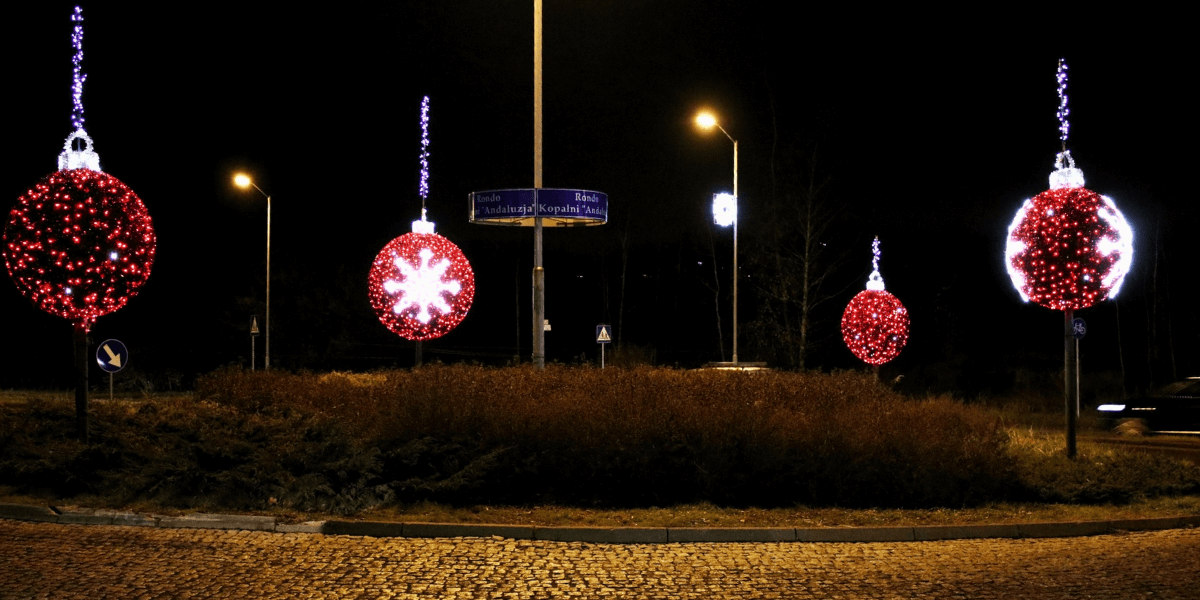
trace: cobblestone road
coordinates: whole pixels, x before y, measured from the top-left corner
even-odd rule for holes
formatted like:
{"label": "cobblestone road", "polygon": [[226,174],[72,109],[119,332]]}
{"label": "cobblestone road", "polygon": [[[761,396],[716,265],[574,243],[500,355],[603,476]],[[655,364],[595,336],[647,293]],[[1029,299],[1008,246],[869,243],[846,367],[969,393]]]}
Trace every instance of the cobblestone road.
{"label": "cobblestone road", "polygon": [[0,599],[35,598],[140,599],[157,598],[653,598],[849,598],[1200,599],[1200,528],[1074,538],[847,544],[821,543],[607,545],[475,538],[430,539],[349,537],[238,531],[66,525],[0,520]]}

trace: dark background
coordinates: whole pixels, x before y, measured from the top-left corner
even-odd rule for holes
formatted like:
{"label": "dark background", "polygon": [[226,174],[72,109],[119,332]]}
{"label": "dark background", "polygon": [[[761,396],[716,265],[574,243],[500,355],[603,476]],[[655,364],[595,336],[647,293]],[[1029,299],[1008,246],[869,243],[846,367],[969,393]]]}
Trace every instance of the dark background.
{"label": "dark background", "polygon": [[[1118,298],[1079,312],[1090,324],[1082,349],[1084,373],[1119,393],[1200,373],[1195,237],[1200,211],[1192,188],[1195,123],[1184,88],[1193,55],[1179,15],[1130,12],[1098,16],[1060,10],[967,15],[822,7],[769,11],[736,2],[547,1],[545,9],[545,186],[600,190],[610,195],[610,222],[603,227],[546,231],[548,360],[597,360],[594,324],[612,323],[624,358],[689,367],[730,357],[731,231],[711,226],[710,195],[731,189],[732,144],[720,134],[699,133],[691,120],[702,106],[714,110],[740,147],[740,358],[794,368],[762,334],[773,326],[762,310],[763,261],[779,238],[763,235],[810,181],[825,184],[817,200],[831,213],[824,237],[827,302],[814,311],[808,368],[862,368],[839,339],[840,311],[867,281],[872,236],[883,240],[882,276],[913,317],[910,343],[884,375],[905,375],[910,391],[953,391],[969,398],[1054,383],[1062,363],[1061,313],[1022,303],[1003,269],[1002,252],[1008,224],[1023,200],[1045,190],[1058,146],[1054,73],[1059,56],[1070,63],[1071,148],[1090,188],[1113,198],[1135,229],[1134,266]],[[233,172],[246,170],[272,198],[272,362],[283,369],[366,369],[412,364],[414,347],[379,324],[366,301],[366,275],[375,254],[419,216],[419,112],[422,95],[431,96],[430,218],[470,259],[478,280],[474,307],[456,331],[425,345],[426,359],[503,364],[530,356],[532,231],[469,224],[468,192],[532,186],[532,5],[528,2],[333,3],[314,10],[288,5],[85,6],[85,116],[104,169],[136,190],[151,212],[159,242],[151,279],[125,308],[96,322],[91,339],[120,338],[132,351],[131,367],[116,377],[170,389],[223,364],[248,365],[250,315],[264,316],[265,201],[230,184]],[[9,8],[1,27],[7,152],[0,190],[12,202],[52,169],[71,126],[71,2]],[[4,335],[0,387],[71,387],[70,325],[34,309],[10,284],[0,288]]]}

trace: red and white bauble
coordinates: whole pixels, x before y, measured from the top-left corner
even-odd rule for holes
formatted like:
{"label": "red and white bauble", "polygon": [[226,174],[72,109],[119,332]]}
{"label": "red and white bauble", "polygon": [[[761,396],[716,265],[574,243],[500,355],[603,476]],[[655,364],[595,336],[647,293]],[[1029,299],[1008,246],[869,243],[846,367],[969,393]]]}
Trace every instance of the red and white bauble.
{"label": "red and white bauble", "polygon": [[447,239],[433,232],[432,223],[423,220],[414,222],[414,232],[405,234],[389,242],[376,257],[369,274],[368,291],[371,304],[381,322],[390,330],[408,340],[419,341],[441,337],[456,327],[465,317],[472,304],[475,288],[473,272],[468,261],[459,248]]}
{"label": "red and white bauble", "polygon": [[863,290],[853,298],[845,309],[841,323],[843,338],[847,346],[856,357],[871,365],[882,365],[897,357],[908,340],[909,317],[903,304],[894,296],[887,291]]}
{"label": "red and white bauble", "polygon": [[856,357],[871,365],[877,366],[887,363],[897,357],[907,342],[910,322],[906,308],[895,296],[885,290],[884,283],[878,269],[879,254],[879,241],[877,237],[873,243],[873,269],[865,290],[860,292],[850,301],[843,314],[841,328],[844,342]]}
{"label": "red and white bauble", "polygon": [[1132,262],[1132,229],[1111,199],[1085,188],[1082,172],[1076,168],[1068,152],[1062,152],[1056,162],[1057,169],[1050,177],[1050,189],[1025,202],[1017,212],[1009,229],[1005,260],[1011,280],[1023,299],[1056,310],[1076,310],[1088,307],[1117,294]]}
{"label": "red and white bauble", "polygon": [[[156,237],[148,211],[140,198],[120,180],[99,170],[98,160],[90,148],[90,138],[80,129],[70,137],[60,161],[60,170],[45,177],[19,198],[5,225],[3,254],[7,270],[20,291],[39,309],[89,327],[99,317],[123,307],[147,280],[155,257]],[[72,150],[70,145],[78,137],[87,143],[83,151]]]}

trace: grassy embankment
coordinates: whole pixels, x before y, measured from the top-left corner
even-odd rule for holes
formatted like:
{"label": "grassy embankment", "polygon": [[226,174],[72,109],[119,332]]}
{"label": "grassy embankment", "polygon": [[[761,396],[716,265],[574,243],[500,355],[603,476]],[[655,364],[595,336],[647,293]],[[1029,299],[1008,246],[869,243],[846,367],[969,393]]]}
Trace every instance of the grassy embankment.
{"label": "grassy embankment", "polygon": [[0,494],[95,506],[276,512],[291,520],[331,514],[426,520],[663,525],[743,525],[1001,521],[1088,517],[1096,512],[1196,513],[1200,491],[1200,467],[1160,457],[1083,444],[1077,461],[1061,456],[1062,439],[1007,426],[993,412],[945,398],[911,401],[858,374],[736,373],[655,369],[608,370],[556,367],[545,370],[440,366],[414,370],[356,375],[223,371],[201,378],[195,394],[138,402],[94,403],[92,445],[73,440],[73,409],[69,398],[10,399],[0,405]]}

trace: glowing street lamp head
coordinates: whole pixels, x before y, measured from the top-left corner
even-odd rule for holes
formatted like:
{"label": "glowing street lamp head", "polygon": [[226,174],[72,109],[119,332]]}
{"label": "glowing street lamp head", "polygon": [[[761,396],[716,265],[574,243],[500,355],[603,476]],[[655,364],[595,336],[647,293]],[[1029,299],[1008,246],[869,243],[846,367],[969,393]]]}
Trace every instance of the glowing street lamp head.
{"label": "glowing street lamp head", "polygon": [[251,179],[247,175],[239,173],[234,176],[234,181],[235,185],[244,189],[249,187],[252,183]]}
{"label": "glowing street lamp head", "polygon": [[705,130],[710,130],[717,125],[717,120],[715,116],[708,112],[702,112],[696,116],[696,124],[701,128]]}

